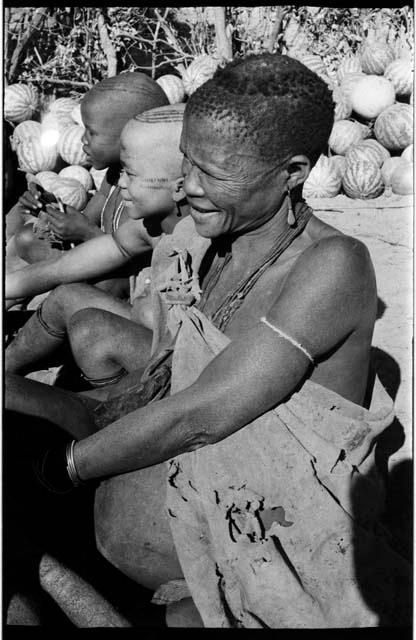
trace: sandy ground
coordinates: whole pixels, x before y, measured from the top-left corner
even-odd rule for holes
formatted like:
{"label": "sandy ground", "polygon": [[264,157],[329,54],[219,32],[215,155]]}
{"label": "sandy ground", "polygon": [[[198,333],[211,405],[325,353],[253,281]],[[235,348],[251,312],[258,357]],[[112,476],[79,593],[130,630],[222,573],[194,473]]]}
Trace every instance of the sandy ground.
{"label": "sandy ground", "polygon": [[404,444],[390,457],[390,468],[398,462],[411,458],[412,452],[412,403],[413,389],[412,366],[413,290],[413,207],[411,198],[383,197],[373,201],[348,201],[343,195],[336,198],[311,202],[317,216],[342,231],[363,241],[369,249],[375,268],[379,299],[379,316],[376,323],[373,340],[375,362],[378,374],[384,385],[395,400],[396,417],[404,429]]}

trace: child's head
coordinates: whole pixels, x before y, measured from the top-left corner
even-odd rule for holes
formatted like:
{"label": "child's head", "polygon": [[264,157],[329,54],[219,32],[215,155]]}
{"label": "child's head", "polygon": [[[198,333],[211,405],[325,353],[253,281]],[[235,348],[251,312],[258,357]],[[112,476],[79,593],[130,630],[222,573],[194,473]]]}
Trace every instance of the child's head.
{"label": "child's head", "polygon": [[120,157],[123,168],[119,183],[130,217],[135,218],[146,218],[157,215],[164,218],[175,210],[175,196],[178,192],[182,181],[182,156],[179,147],[185,104],[176,104],[149,110],[139,115],[127,123],[122,132],[120,142],[121,146]]}
{"label": "child's head", "polygon": [[107,78],[95,85],[84,97],[81,104],[81,115],[86,130],[83,138],[84,150],[88,155],[94,168],[101,169],[119,162],[120,150],[120,135],[124,126],[129,119],[149,109],[168,104],[168,99],[159,85],[145,74],[132,72],[127,72],[113,77]]}

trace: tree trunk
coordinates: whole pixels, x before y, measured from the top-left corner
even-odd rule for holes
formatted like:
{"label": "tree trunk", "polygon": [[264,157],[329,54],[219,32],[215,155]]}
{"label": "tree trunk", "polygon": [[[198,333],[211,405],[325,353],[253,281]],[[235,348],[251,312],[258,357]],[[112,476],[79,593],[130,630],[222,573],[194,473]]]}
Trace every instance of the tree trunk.
{"label": "tree trunk", "polygon": [[18,64],[22,55],[28,44],[35,30],[40,29],[48,11],[48,7],[38,7],[35,11],[32,18],[29,22],[25,32],[20,39],[13,52],[10,67],[8,74],[8,79],[11,84],[14,81]]}
{"label": "tree trunk", "polygon": [[108,77],[116,76],[117,72],[117,59],[115,50],[111,41],[109,37],[103,13],[100,11],[98,14],[98,18],[97,23],[101,46],[106,56],[107,61]]}
{"label": "tree trunk", "polygon": [[232,59],[232,46],[231,37],[227,34],[225,22],[225,7],[213,7],[214,13],[215,26],[217,49],[219,56],[224,59],[228,61]]}

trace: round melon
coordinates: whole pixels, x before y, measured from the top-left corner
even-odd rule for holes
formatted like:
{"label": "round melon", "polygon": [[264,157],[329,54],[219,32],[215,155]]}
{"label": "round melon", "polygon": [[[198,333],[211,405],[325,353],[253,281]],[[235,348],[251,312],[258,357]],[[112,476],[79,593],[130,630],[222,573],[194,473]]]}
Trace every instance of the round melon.
{"label": "round melon", "polygon": [[295,58],[300,62],[306,66],[309,69],[315,73],[323,80],[328,84],[329,84],[328,72],[320,56],[307,53],[301,53]]}
{"label": "round melon", "polygon": [[72,178],[63,178],[59,176],[51,186],[52,193],[61,200],[65,204],[73,207],[81,211],[86,206],[88,199],[87,193],[83,186],[79,181]]}
{"label": "round melon", "polygon": [[60,155],[64,161],[71,165],[89,166],[90,164],[89,160],[83,149],[83,145],[82,140],[85,130],[84,128],[78,125],[71,125],[64,130],[59,138],[58,149]]}
{"label": "round melon", "polygon": [[182,81],[179,77],[172,74],[167,74],[158,78],[156,81],[161,87],[165,93],[168,99],[170,104],[174,104],[179,103],[184,101],[185,95],[185,91],[184,86]]}
{"label": "round melon", "polygon": [[381,168],[381,173],[383,181],[386,187],[391,185],[391,181],[393,173],[394,173],[398,166],[404,165],[405,161],[399,156],[394,156],[386,159]]}
{"label": "round melon", "polygon": [[52,192],[52,186],[55,181],[58,177],[58,173],[51,171],[42,171],[37,173],[35,177],[35,181],[43,188],[47,191]]}
{"label": "round melon", "polygon": [[305,198],[328,197],[334,197],[339,193],[341,186],[341,178],[337,170],[328,157],[321,155],[314,167],[312,169],[308,177],[303,186],[303,195]]}
{"label": "round melon", "polygon": [[393,60],[387,67],[384,73],[384,77],[390,81],[394,87],[397,96],[410,96],[413,89],[413,63],[410,59],[404,58],[398,58],[400,59]]}
{"label": "round melon", "polygon": [[364,139],[369,133],[368,128],[358,122],[350,120],[340,120],[334,123],[329,139],[329,145],[332,151],[337,155],[344,155],[350,146]]}
{"label": "round melon", "polygon": [[408,162],[413,162],[414,158],[414,149],[413,144],[411,144],[403,150],[402,155],[401,153],[401,158],[407,161]]}
{"label": "round melon", "polygon": [[15,151],[19,142],[25,139],[29,139],[34,137],[39,139],[41,128],[41,126],[39,122],[32,120],[25,120],[16,126],[10,139],[11,147]]}
{"label": "round melon", "polygon": [[30,173],[36,174],[43,171],[53,170],[56,166],[58,159],[56,147],[51,147],[43,145],[40,138],[31,137],[33,138],[24,139],[18,144],[16,150],[20,169]]}
{"label": "round melon", "polygon": [[99,190],[103,181],[108,170],[108,168],[105,168],[100,170],[96,169],[92,166],[89,170],[90,174],[91,175],[96,189]]}
{"label": "round melon", "polygon": [[395,89],[391,82],[382,76],[372,75],[367,75],[355,83],[351,90],[350,97],[353,110],[362,117],[369,120],[375,118],[386,108],[395,102]]}
{"label": "round melon", "polygon": [[62,169],[59,173],[59,177],[64,178],[69,178],[77,180],[81,183],[86,191],[92,190],[93,186],[93,180],[91,175],[89,171],[85,168],[81,166],[77,165],[71,165]]}
{"label": "round melon", "polygon": [[37,92],[32,86],[19,83],[6,86],[4,92],[4,118],[15,123],[19,123],[30,119],[36,111],[38,104],[38,96]]}
{"label": "round melon", "polygon": [[345,155],[346,160],[349,162],[355,162],[359,160],[365,160],[369,162],[374,162],[378,167],[382,166],[386,159],[390,157],[390,154],[380,143],[373,139],[367,139],[349,147]]}
{"label": "round melon", "polygon": [[376,75],[382,75],[389,64],[393,61],[395,54],[392,48],[388,45],[384,43],[373,43],[364,45],[361,54],[361,63],[363,72],[367,74]]}
{"label": "round melon", "polygon": [[84,127],[81,114],[81,107],[80,103],[75,106],[71,112],[71,117],[74,123],[78,124],[80,126]]}
{"label": "round melon", "polygon": [[48,107],[48,112],[55,114],[62,123],[63,124],[73,124],[72,111],[79,105],[79,101],[73,98],[63,97],[64,98],[59,98],[50,103]]}
{"label": "round melon", "polygon": [[352,106],[350,100],[340,87],[335,87],[332,96],[335,104],[334,113],[334,120],[337,121],[346,119],[350,117],[352,112]]}
{"label": "round melon", "polygon": [[182,79],[184,88],[187,95],[190,96],[196,89],[207,81],[212,78],[218,66],[218,61],[213,59],[211,56],[205,54],[196,57],[192,62],[187,69],[182,70]]}
{"label": "round melon", "polygon": [[346,74],[355,73],[362,73],[361,61],[359,57],[355,55],[350,54],[343,58],[337,71],[336,76],[339,83],[342,82]]}
{"label": "round melon", "polygon": [[386,148],[391,151],[400,151],[404,149],[413,142],[413,107],[404,103],[396,103],[382,111],[375,121],[374,130],[374,134],[377,140]]}
{"label": "round melon", "polygon": [[380,195],[384,190],[384,185],[380,169],[375,163],[362,160],[355,162],[346,162],[345,171],[342,180],[342,186],[347,196],[356,199],[371,199]]}
{"label": "round melon", "polygon": [[403,160],[403,164],[397,167],[393,173],[391,180],[391,186],[393,193],[400,195],[412,195],[414,188],[414,178],[413,163],[409,163]]}
{"label": "round melon", "polygon": [[330,161],[332,165],[340,177],[342,178],[343,174],[345,170],[345,165],[346,163],[345,156],[339,155],[334,155],[330,157]]}

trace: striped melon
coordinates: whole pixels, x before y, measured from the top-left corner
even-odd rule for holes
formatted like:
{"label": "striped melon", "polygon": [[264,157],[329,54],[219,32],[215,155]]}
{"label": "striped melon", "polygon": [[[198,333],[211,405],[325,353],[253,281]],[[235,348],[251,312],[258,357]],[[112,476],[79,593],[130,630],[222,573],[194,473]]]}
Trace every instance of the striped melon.
{"label": "striped melon", "polygon": [[366,77],[364,73],[360,72],[354,72],[350,73],[346,73],[343,78],[340,84],[340,89],[346,97],[348,99],[350,99],[352,89],[358,81],[365,77]]}
{"label": "striped melon", "polygon": [[369,44],[365,44],[361,52],[361,63],[363,72],[367,74],[382,75],[389,64],[393,61],[395,54],[392,48],[387,44],[379,42]]}
{"label": "striped melon", "polygon": [[12,122],[19,123],[29,119],[32,117],[36,110],[38,105],[38,96],[37,92],[32,86],[18,83],[9,85],[4,89],[4,117]]}
{"label": "striped melon", "polygon": [[179,103],[184,101],[185,95],[185,91],[184,86],[182,81],[179,77],[172,74],[167,74],[158,78],[156,81],[161,87],[165,93],[168,99],[170,104],[174,104]]}
{"label": "striped melon", "polygon": [[58,150],[60,155],[64,161],[71,165],[89,166],[90,164],[89,160],[82,148],[83,145],[82,140],[85,130],[83,127],[74,124],[66,128],[62,133],[59,139],[58,146]]}
{"label": "striped melon", "polygon": [[359,57],[352,54],[348,54],[341,62],[336,75],[338,82],[341,83],[344,78],[346,74],[355,73],[361,73],[362,71],[361,62]]}
{"label": "striped melon", "polygon": [[196,89],[207,81],[212,78],[218,66],[218,61],[213,59],[211,56],[205,54],[196,57],[192,62],[187,69],[184,69],[182,65],[178,65],[178,68],[181,72],[183,84],[186,93],[189,97]]}
{"label": "striped melon", "polygon": [[393,85],[397,96],[410,96],[413,89],[413,63],[410,59],[404,58],[398,58],[389,64],[384,73],[384,77],[388,79]]}
{"label": "striped melon", "polygon": [[30,173],[36,174],[43,171],[53,170],[57,164],[58,158],[56,147],[45,146],[41,142],[40,138],[32,138],[34,137],[20,141],[16,148],[19,165],[19,167],[23,170]]}
{"label": "striped melon", "polygon": [[376,120],[374,127],[374,135],[379,142],[390,151],[401,151],[413,142],[413,110],[412,106],[402,103],[396,103],[382,111]]}
{"label": "striped melon", "polygon": [[315,73],[323,80],[328,84],[330,83],[327,70],[320,56],[311,54],[304,52],[294,53],[293,57],[303,64],[309,69]]}
{"label": "striped melon", "polygon": [[386,159],[381,168],[381,173],[383,181],[386,187],[391,186],[391,182],[392,176],[398,166],[404,165],[404,160],[399,156],[394,156]]}
{"label": "striped melon", "polygon": [[352,112],[352,106],[350,100],[340,87],[338,86],[334,88],[332,96],[335,104],[334,113],[334,121],[343,120],[349,118]]}
{"label": "striped melon", "polygon": [[87,193],[83,186],[78,180],[72,178],[58,177],[51,186],[51,192],[65,204],[73,207],[81,211],[86,206],[88,199]]}
{"label": "striped melon", "polygon": [[350,97],[353,110],[359,115],[366,119],[371,119],[375,118],[386,108],[395,102],[395,89],[391,82],[383,76],[371,75],[367,75],[355,83],[351,90]]}
{"label": "striped melon", "polygon": [[41,128],[41,126],[39,122],[32,120],[25,120],[16,126],[10,139],[11,147],[15,151],[19,142],[24,139],[28,139],[34,137],[39,139]]}
{"label": "striped melon", "polygon": [[312,169],[303,187],[303,195],[305,198],[324,197],[334,197],[339,193],[341,186],[341,178],[337,170],[328,157],[321,155],[314,167]]}
{"label": "striped melon", "polygon": [[350,146],[362,140],[369,135],[369,128],[353,120],[340,120],[334,123],[329,139],[329,146],[334,153],[338,155],[344,155]]}
{"label": "striped melon", "polygon": [[390,157],[390,153],[380,143],[373,139],[367,139],[349,147],[345,155],[346,162],[354,162],[360,160],[365,160],[369,162],[374,162],[379,167],[383,166],[384,161]]}
{"label": "striped melon", "polygon": [[391,178],[391,186],[393,193],[400,195],[410,195],[413,193],[414,185],[414,178],[413,163],[403,161],[403,164],[399,165],[395,170]]}
{"label": "striped melon", "polygon": [[407,161],[408,162],[413,162],[414,158],[414,149],[413,144],[411,144],[403,150],[402,155],[401,153],[401,158]]}
{"label": "striped melon", "polygon": [[332,165],[337,172],[341,179],[345,170],[345,162],[346,164],[345,156],[339,155],[334,155],[330,157],[330,161]]}
{"label": "striped melon", "polygon": [[92,166],[89,171],[94,183],[95,189],[99,190],[103,181],[108,170],[108,168],[100,169],[101,170],[96,169]]}
{"label": "striped melon", "polygon": [[58,177],[58,173],[51,171],[42,171],[37,173],[35,177],[35,181],[43,188],[47,191],[52,192],[52,185]]}
{"label": "striped melon", "polygon": [[93,180],[91,175],[89,171],[85,168],[81,166],[77,165],[71,165],[63,168],[59,173],[59,177],[65,178],[69,178],[77,180],[81,183],[86,191],[92,190],[93,186]]}
{"label": "striped melon", "polygon": [[370,199],[379,196],[384,190],[384,185],[380,169],[374,163],[363,160],[359,160],[355,162],[346,162],[345,171],[342,180],[342,185],[346,195],[352,198]]}

